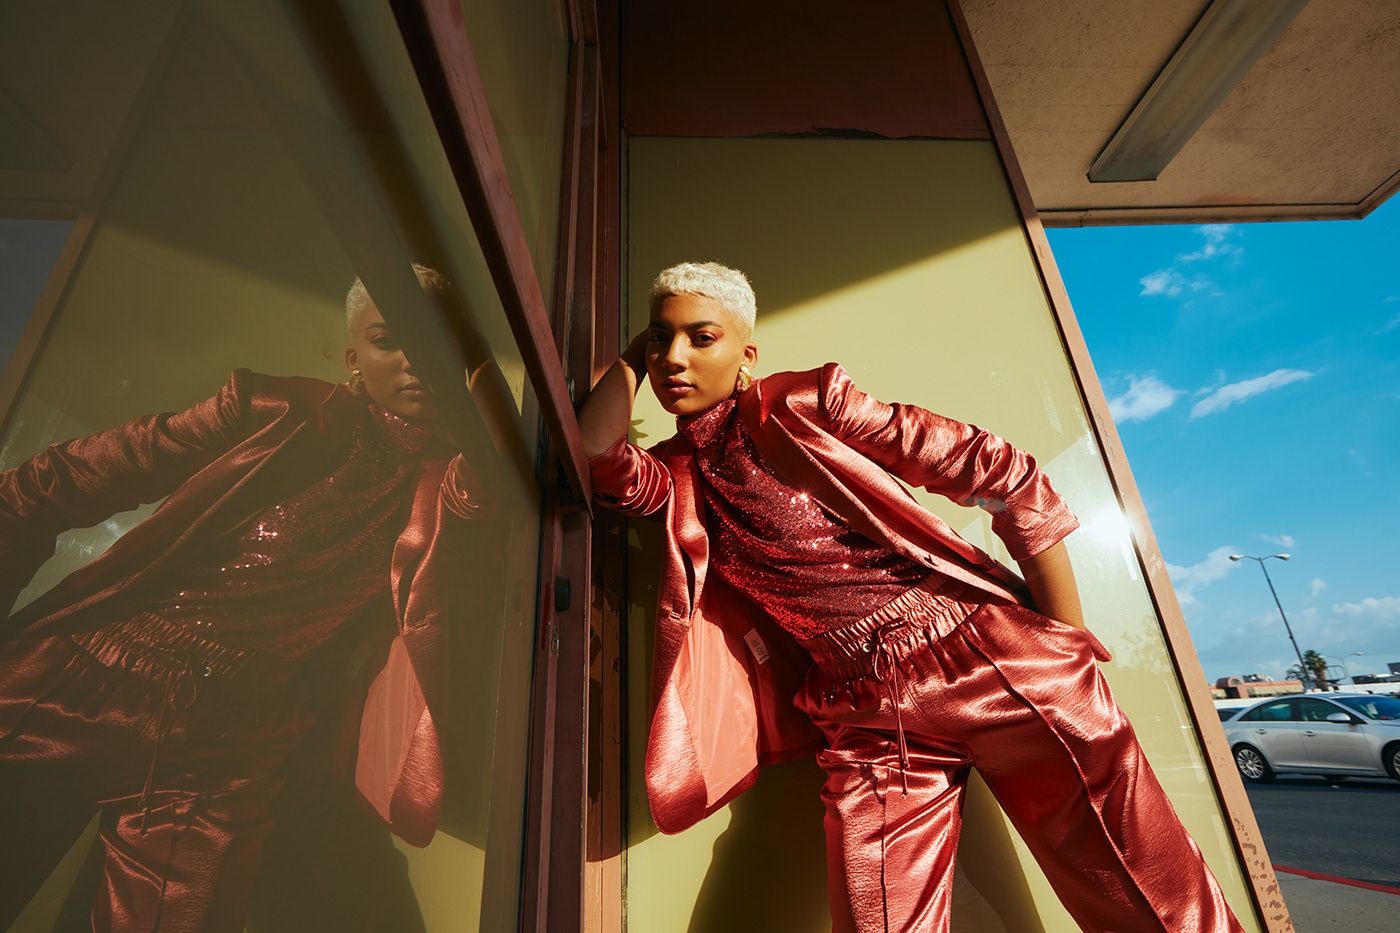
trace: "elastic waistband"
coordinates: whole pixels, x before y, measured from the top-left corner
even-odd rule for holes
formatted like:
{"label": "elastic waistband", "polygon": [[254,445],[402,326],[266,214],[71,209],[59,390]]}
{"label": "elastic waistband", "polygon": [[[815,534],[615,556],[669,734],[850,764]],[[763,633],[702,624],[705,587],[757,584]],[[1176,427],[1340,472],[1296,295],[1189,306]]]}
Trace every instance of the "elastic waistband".
{"label": "elastic waistband", "polygon": [[955,580],[936,574],[931,574],[865,618],[799,642],[825,675],[842,680],[851,680],[876,674],[876,654],[882,652],[888,657],[899,660],[946,635],[981,605],[995,601],[995,597]]}
{"label": "elastic waistband", "polygon": [[300,666],[288,659],[219,644],[153,612],[141,611],[126,619],[106,625],[92,632],[73,636],[75,642],[104,665],[157,682],[163,682],[173,676],[190,679],[202,689],[207,685],[216,689],[236,686],[241,692],[274,690],[290,683]]}

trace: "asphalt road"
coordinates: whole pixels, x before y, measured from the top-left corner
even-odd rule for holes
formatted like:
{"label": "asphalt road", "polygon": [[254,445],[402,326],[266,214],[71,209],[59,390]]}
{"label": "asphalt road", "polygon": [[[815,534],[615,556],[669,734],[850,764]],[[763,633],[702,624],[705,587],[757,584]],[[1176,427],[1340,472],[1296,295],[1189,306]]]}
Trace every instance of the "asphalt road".
{"label": "asphalt road", "polygon": [[1263,785],[1245,784],[1272,863],[1400,888],[1400,798],[1400,782],[1353,778],[1333,788],[1319,777],[1282,777]]}

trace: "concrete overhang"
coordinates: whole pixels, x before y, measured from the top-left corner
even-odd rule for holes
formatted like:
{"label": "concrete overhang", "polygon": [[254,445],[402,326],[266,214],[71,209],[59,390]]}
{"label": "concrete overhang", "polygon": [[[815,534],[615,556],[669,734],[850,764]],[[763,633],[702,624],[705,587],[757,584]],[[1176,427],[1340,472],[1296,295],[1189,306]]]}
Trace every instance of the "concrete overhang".
{"label": "concrete overhang", "polygon": [[1267,4],[1273,0],[1133,0],[961,0],[961,5],[1037,209],[1047,226],[1184,222],[1362,218],[1400,187],[1400,4],[1390,0],[1313,0],[1301,9],[1153,181],[1093,182],[1089,170],[1174,58],[1215,4]]}

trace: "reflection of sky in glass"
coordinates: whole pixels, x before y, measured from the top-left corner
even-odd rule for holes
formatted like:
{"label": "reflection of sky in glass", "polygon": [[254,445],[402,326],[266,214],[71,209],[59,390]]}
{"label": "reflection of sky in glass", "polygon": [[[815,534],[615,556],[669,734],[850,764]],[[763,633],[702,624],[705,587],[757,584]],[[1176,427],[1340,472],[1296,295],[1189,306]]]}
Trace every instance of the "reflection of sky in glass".
{"label": "reflection of sky in glass", "polygon": [[71,228],[72,220],[39,220],[0,218],[0,373],[8,364]]}
{"label": "reflection of sky in glass", "polygon": [[1400,281],[1393,253],[1400,236],[1400,205],[1393,199],[1362,221],[1066,229],[1051,231],[1052,244],[1158,540],[1209,679],[1258,671],[1280,676],[1295,659],[1263,576],[1252,561],[1229,562],[1228,554],[1291,553],[1290,562],[1269,561],[1269,572],[1302,648],[1348,658],[1350,671],[1385,674],[1387,662],[1400,662],[1400,590],[1393,572],[1397,551],[1392,529],[1400,506],[1389,466],[1400,453]]}

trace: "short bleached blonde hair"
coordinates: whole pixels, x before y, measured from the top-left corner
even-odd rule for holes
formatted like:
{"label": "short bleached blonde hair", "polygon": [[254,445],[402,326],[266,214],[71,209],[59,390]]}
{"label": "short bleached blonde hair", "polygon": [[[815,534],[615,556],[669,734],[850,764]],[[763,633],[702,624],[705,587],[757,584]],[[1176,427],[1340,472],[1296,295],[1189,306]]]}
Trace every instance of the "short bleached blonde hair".
{"label": "short bleached blonde hair", "polygon": [[664,269],[655,277],[650,290],[650,312],[654,313],[666,298],[677,295],[698,295],[718,302],[736,317],[748,335],[752,334],[756,321],[756,297],[748,278],[742,271],[713,262],[683,262]]}
{"label": "short bleached blonde hair", "polygon": [[[353,335],[355,321],[359,314],[372,304],[372,300],[362,280],[357,276],[345,297],[346,323]],[[419,283],[425,292],[438,293],[449,291],[452,284],[444,275],[432,267],[418,263],[413,263],[412,267]]]}

